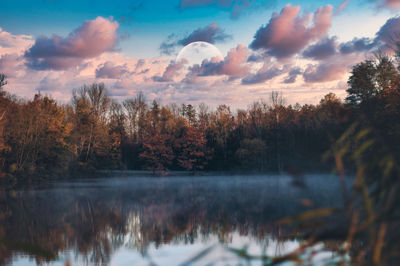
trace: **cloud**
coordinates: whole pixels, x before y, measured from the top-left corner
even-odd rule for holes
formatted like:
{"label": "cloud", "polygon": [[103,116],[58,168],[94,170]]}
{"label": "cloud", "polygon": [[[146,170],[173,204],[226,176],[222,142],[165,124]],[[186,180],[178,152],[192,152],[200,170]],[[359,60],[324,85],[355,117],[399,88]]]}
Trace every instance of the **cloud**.
{"label": "cloud", "polygon": [[265,58],[269,56],[263,53],[252,53],[248,58],[247,62],[260,62],[264,61]]}
{"label": "cloud", "polygon": [[169,42],[165,41],[161,43],[159,49],[161,54],[167,55],[171,55],[175,53],[175,49],[177,45],[177,43],[175,42]]}
{"label": "cloud", "polygon": [[174,34],[170,34],[169,36],[168,34],[167,40],[161,43],[159,49],[161,54],[168,55],[175,53],[175,49],[177,45],[178,47],[178,43],[175,39],[178,37]]}
{"label": "cloud", "polygon": [[117,31],[119,24],[111,19],[107,19],[102,17],[98,17],[94,20],[90,20],[84,21],[82,25],[65,38],[55,35],[50,38],[43,36],[38,38],[35,43],[24,55],[28,61],[28,66],[33,69],[40,70],[64,70],[79,65],[84,59],[91,58],[98,56],[105,52],[113,51],[117,43],[118,38]]}
{"label": "cloud", "polygon": [[385,0],[383,1],[385,6],[389,8],[394,10],[398,10],[400,7],[400,0]]}
{"label": "cloud", "polygon": [[289,71],[288,76],[284,79],[284,83],[287,84],[291,84],[296,82],[297,76],[302,74],[303,73],[300,67],[295,67]]}
{"label": "cloud", "polygon": [[231,38],[231,35],[226,34],[216,23],[213,23],[203,28],[199,28],[195,30],[190,34],[186,37],[181,40],[178,41],[179,44],[185,46],[193,42],[200,41],[208,42],[213,44],[217,42],[222,42],[226,40]]}
{"label": "cloud", "polygon": [[29,47],[34,43],[32,36],[28,35],[14,35],[6,31],[4,31],[0,26],[0,55],[5,54],[10,54],[15,53],[20,54],[22,53]]}
{"label": "cloud", "polygon": [[211,76],[226,75],[232,77],[238,77],[246,75],[249,71],[250,66],[246,63],[250,53],[246,46],[242,44],[238,44],[236,48],[232,48],[228,53],[222,61],[220,57],[215,57],[210,60],[204,60],[201,65],[195,65],[191,67],[189,72],[186,78],[186,82],[194,82],[196,75],[197,77],[206,76]]}
{"label": "cloud", "polygon": [[142,59],[138,59],[135,65],[135,67],[133,73],[134,74],[138,75],[142,75],[148,73],[150,73],[151,67],[148,61],[147,63],[146,60]]}
{"label": "cloud", "polygon": [[217,23],[213,23],[203,28],[198,28],[183,38],[176,41],[177,36],[176,34],[172,34],[168,36],[167,40],[162,43],[161,44],[159,49],[162,54],[170,55],[174,53],[176,46],[185,46],[193,42],[202,41],[214,44],[218,42],[223,42],[227,40],[232,38],[232,35],[226,34],[224,30],[219,27]]}
{"label": "cloud", "polygon": [[[30,49],[35,43],[32,37],[0,32],[0,36],[7,36],[7,48],[5,48],[5,40],[0,48],[0,72],[8,70],[9,80],[8,91],[26,97],[31,97],[37,88],[48,93],[56,99],[65,102],[70,100],[72,89],[94,82],[104,82],[112,97],[119,100],[134,96],[138,91],[143,91],[148,99],[159,98],[165,103],[178,102],[194,103],[203,102],[216,106],[223,101],[233,106],[245,106],[250,102],[261,97],[268,97],[272,89],[282,91],[290,102],[316,103],[327,91],[339,82],[345,85],[347,76],[352,66],[366,58],[366,54],[372,53],[392,42],[392,36],[399,32],[399,18],[395,17],[385,22],[374,38],[357,39],[339,44],[335,37],[322,34],[307,42],[305,46],[296,52],[298,56],[292,63],[297,65],[288,65],[271,55],[271,50],[266,48],[251,50],[242,44],[230,50],[224,57],[216,57],[189,68],[181,62],[173,62],[170,57],[146,58],[132,58],[112,48],[110,52],[104,52],[97,56],[89,57],[85,54],[76,56],[65,55],[66,58],[79,58],[79,64],[64,71],[53,71],[54,67],[45,71],[34,71],[28,68],[25,62],[24,50]],[[317,36],[317,34],[305,33],[316,27],[316,15],[302,15],[300,10],[293,21],[304,18],[307,22],[300,37]],[[73,44],[73,38],[64,35],[57,47],[60,52],[63,43]],[[172,35],[171,40],[175,43],[189,37],[194,31],[182,36]],[[345,88],[336,88],[334,92],[345,92]],[[16,47],[13,38],[20,43]],[[47,60],[51,56],[40,56]],[[282,31],[274,34],[288,34]],[[289,23],[292,29],[297,27]],[[50,51],[56,49],[54,44]],[[11,76],[14,72],[16,76]]]}
{"label": "cloud", "polygon": [[335,15],[339,15],[345,8],[348,4],[349,4],[350,0],[344,0],[339,6],[335,12]]}
{"label": "cloud", "polygon": [[400,9],[400,0],[371,0],[377,3],[378,8],[387,8],[395,11]]}
{"label": "cloud", "polygon": [[0,74],[4,74],[8,77],[15,77],[18,75],[18,71],[23,67],[22,63],[22,59],[20,55],[13,53],[15,54],[6,54],[0,57]]}
{"label": "cloud", "polygon": [[331,26],[332,12],[333,7],[331,5],[327,5],[318,9],[313,15],[309,14],[305,14],[299,16],[300,10],[300,6],[294,6],[288,5],[282,9],[280,14],[274,13],[268,24],[259,28],[254,37],[254,39],[250,46],[253,50],[263,49],[267,51],[267,53],[278,58],[288,58],[299,52],[310,43],[318,40],[325,36]]}
{"label": "cloud", "polygon": [[344,65],[335,63],[325,62],[318,65],[309,65],[303,74],[304,80],[308,83],[326,82],[336,80],[342,78],[347,71],[347,69]]}
{"label": "cloud", "polygon": [[378,44],[379,46],[379,50],[382,52],[386,53],[390,53],[394,52],[397,47],[397,43],[400,42],[400,17],[395,17],[388,19],[386,22],[380,29],[376,34],[376,36],[374,42]]}
{"label": "cloud", "polygon": [[339,51],[343,54],[348,54],[362,52],[370,52],[387,53],[392,54],[397,48],[397,43],[400,42],[400,17],[395,17],[388,19],[385,23],[376,34],[374,39],[363,37],[365,38],[355,38],[351,41],[339,44]]}
{"label": "cloud", "polygon": [[369,50],[375,47],[375,43],[369,38],[364,38],[355,38],[351,41],[339,44],[339,49],[342,54],[348,54],[358,52],[364,52]]}
{"label": "cloud", "polygon": [[364,57],[357,54],[349,55],[341,55],[339,54],[329,60],[325,60],[320,62],[319,64],[309,65],[304,72],[303,75],[305,82],[310,83],[315,83],[328,82],[342,79],[346,74],[348,74],[352,66],[363,59]]}
{"label": "cloud", "polygon": [[336,53],[337,51],[337,47],[338,45],[336,41],[336,37],[327,37],[312,45],[308,46],[304,52],[303,53],[303,57],[312,59],[317,60],[322,60],[330,57]]}
{"label": "cloud", "polygon": [[126,65],[119,66],[115,66],[113,62],[108,61],[104,63],[100,65],[99,65],[95,72],[96,74],[96,78],[116,79],[121,78],[124,74],[129,73],[129,72]]}
{"label": "cloud", "polygon": [[[170,61],[170,59],[164,58],[135,58],[127,56],[117,51],[115,52],[108,52],[93,58],[87,59],[77,67],[72,68],[65,71],[40,71],[42,72],[31,71],[35,73],[59,72],[76,72],[80,76],[90,77],[93,79],[97,78],[102,79],[96,82],[110,83],[108,82],[115,82],[115,79],[128,79],[133,81],[137,84],[151,81],[151,77],[164,72]],[[152,63],[156,60],[160,61],[155,64]],[[86,68],[82,68],[85,64]]]}
{"label": "cloud", "polygon": [[145,60],[143,59],[139,59],[136,64],[135,68],[135,72],[139,70],[139,69],[145,65]]}
{"label": "cloud", "polygon": [[162,76],[153,76],[152,79],[153,81],[158,82],[169,82],[173,81],[173,78],[178,75],[182,68],[187,64],[187,60],[185,59],[183,59],[178,62],[172,61],[171,62],[167,67],[164,72]]}
{"label": "cloud", "polygon": [[244,85],[255,84],[262,83],[268,80],[270,80],[286,72],[286,67],[279,67],[273,64],[272,65],[266,62],[265,62],[263,66],[256,74],[250,75],[244,78],[243,78],[241,83]]}
{"label": "cloud", "polygon": [[54,78],[47,76],[46,77],[42,79],[37,87],[37,91],[48,92],[52,92],[56,91],[65,86],[65,83],[58,79],[59,78]]}

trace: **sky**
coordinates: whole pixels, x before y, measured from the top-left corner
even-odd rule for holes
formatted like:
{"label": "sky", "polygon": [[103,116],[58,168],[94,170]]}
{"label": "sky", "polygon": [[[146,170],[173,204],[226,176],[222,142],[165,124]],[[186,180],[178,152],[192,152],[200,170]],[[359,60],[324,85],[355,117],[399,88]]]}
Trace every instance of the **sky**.
{"label": "sky", "polygon": [[[346,96],[347,82],[352,66],[378,53],[393,53],[393,36],[400,36],[400,0],[345,0],[319,1],[237,0],[78,0],[19,0],[2,3],[0,21],[0,73],[4,73],[9,81],[4,90],[29,100],[37,92],[50,96],[62,102],[69,102],[73,90],[92,83],[104,83],[110,95],[119,102],[133,97],[141,91],[149,101],[155,99],[164,104],[173,103],[199,104],[204,103],[214,107],[220,104],[227,104],[236,108],[244,108],[256,100],[268,99],[271,91],[281,92],[288,104],[316,104],[326,93],[333,92],[342,99]],[[184,47],[191,44],[182,57],[176,57]],[[196,52],[200,52],[200,61],[192,60]],[[195,42],[202,42],[194,49]]]}

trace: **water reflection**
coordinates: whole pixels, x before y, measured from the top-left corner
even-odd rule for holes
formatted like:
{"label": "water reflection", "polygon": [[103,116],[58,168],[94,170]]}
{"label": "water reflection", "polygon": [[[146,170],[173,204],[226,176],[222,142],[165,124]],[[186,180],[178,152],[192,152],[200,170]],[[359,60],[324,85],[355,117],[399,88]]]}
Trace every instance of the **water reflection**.
{"label": "water reflection", "polygon": [[[304,232],[295,231],[273,225],[279,219],[315,207],[342,206],[339,184],[336,178],[331,176],[308,176],[304,187],[294,186],[290,176],[256,176],[246,177],[236,176],[234,177],[202,177],[188,178],[180,177],[158,178],[118,178],[59,182],[34,189],[0,193],[1,212],[0,217],[0,265],[51,262],[63,264],[68,260],[73,264],[126,264],[141,261],[146,264],[159,263],[164,259],[178,265],[206,247],[214,247],[207,257],[211,258],[217,254],[229,257],[230,252],[222,252],[227,246],[240,248],[246,243],[253,252],[266,252],[271,255],[282,254],[297,246]],[[224,246],[217,243],[229,244]]]}

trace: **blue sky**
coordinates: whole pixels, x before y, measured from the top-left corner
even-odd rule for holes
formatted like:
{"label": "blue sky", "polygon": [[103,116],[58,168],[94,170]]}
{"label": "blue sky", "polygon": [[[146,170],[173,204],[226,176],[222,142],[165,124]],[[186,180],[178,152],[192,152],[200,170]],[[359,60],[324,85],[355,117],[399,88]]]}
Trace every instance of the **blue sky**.
{"label": "blue sky", "polygon": [[[301,5],[303,12],[314,12],[317,7],[330,4],[337,8],[344,1],[340,0],[332,1],[256,1],[257,5],[242,9],[238,18],[231,19],[231,8],[217,5],[210,5],[180,9],[180,0],[134,0],[130,1],[122,0],[105,1],[97,0],[20,0],[18,1],[7,1],[2,4],[2,15],[0,19],[0,24],[2,28],[15,34],[29,34],[34,36],[58,34],[62,36],[67,34],[73,29],[79,26],[84,20],[93,19],[98,16],[111,17],[120,22],[120,32],[130,37],[120,43],[121,47],[128,54],[132,56],[143,56],[147,57],[158,56],[158,46],[170,33],[184,34],[194,29],[215,22],[234,36],[228,43],[220,44],[222,50],[226,51],[235,43],[250,43],[255,31],[261,24],[265,24],[272,13],[281,10],[286,4]],[[337,19],[337,31],[334,26],[332,31],[346,39],[353,33],[355,37],[358,32],[346,32],[351,30],[351,24],[341,26],[340,20],[349,16],[352,21],[347,18],[347,22],[358,22],[365,20],[373,24],[376,19],[383,20],[394,11],[382,10],[377,12],[372,3],[365,1],[351,1],[341,15]],[[368,31],[370,35],[374,33],[374,29],[370,27]],[[375,23],[377,28],[379,23]]]}
{"label": "blue sky", "polygon": [[[168,91],[168,99],[177,101],[193,99],[193,83],[207,91],[211,85],[223,88],[215,91],[216,99],[233,103],[241,97],[233,98],[227,94],[251,94],[249,100],[266,95],[273,87],[282,91],[292,98],[288,101],[312,102],[329,90],[344,94],[346,77],[344,69],[350,70],[351,64],[363,59],[370,50],[355,51],[346,57],[338,51],[345,45],[349,46],[354,38],[364,38],[365,44],[383,42],[383,38],[375,36],[390,18],[397,18],[391,29],[397,29],[400,0],[346,0],[316,1],[240,0],[137,0],[130,1],[116,0],[111,1],[93,0],[20,0],[2,2],[2,14],[0,18],[0,26],[5,37],[0,37],[0,71],[7,73],[14,86],[10,91],[24,96],[39,89],[46,90],[56,98],[67,98],[72,86],[77,86],[78,82],[106,82],[118,98],[127,97],[137,90],[148,91],[150,97],[162,97]],[[304,43],[292,48],[294,52],[285,51],[283,55],[275,52],[279,45],[265,43],[258,46],[253,43],[257,38],[268,43],[273,13],[279,17],[284,10],[294,12],[297,17],[292,22],[311,30],[319,9],[327,8],[329,25],[315,36],[299,41]],[[199,73],[181,73],[184,68],[172,61],[187,40],[203,40],[205,35],[227,57],[216,65],[199,66]],[[71,36],[75,33],[96,47],[96,39],[83,37],[90,25],[101,31],[104,25],[109,42],[91,52],[89,48],[77,51],[77,55],[71,55],[70,49],[80,49]],[[312,59],[304,57],[304,51],[326,40],[337,52],[334,66],[321,59]],[[290,70],[299,69],[304,79],[289,86],[284,75],[296,72]],[[49,53],[59,53],[64,48],[68,50],[67,54],[58,54],[56,59],[43,55],[50,44]],[[310,73],[316,74],[329,67],[327,78],[310,78]],[[163,44],[170,45],[172,52],[168,54],[159,47]],[[311,19],[304,26],[300,20],[308,14]],[[264,57],[255,63],[248,59],[256,55]],[[207,101],[201,91],[196,91],[200,95],[196,101]],[[63,89],[49,90],[50,85],[56,84]],[[7,39],[21,41],[13,47]],[[57,47],[54,41],[58,38],[64,46]],[[257,31],[263,29],[265,35],[256,37]],[[342,77],[333,72],[339,69],[340,64]],[[241,60],[240,65],[232,65],[237,58]],[[135,86],[135,91],[129,91],[128,86]],[[99,73],[113,73],[102,77]],[[143,76],[139,78],[139,67]],[[303,95],[305,91],[309,92],[307,97]],[[163,80],[159,84],[153,80]],[[303,33],[302,38],[310,33]],[[342,60],[349,60],[345,65]],[[69,81],[73,78],[77,83]],[[290,35],[285,39],[290,41]]]}

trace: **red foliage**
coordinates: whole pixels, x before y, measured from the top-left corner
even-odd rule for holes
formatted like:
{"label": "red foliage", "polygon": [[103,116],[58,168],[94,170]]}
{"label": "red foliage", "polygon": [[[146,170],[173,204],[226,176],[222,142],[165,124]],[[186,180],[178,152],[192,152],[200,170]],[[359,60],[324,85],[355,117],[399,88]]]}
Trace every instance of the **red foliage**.
{"label": "red foliage", "polygon": [[177,160],[180,166],[187,170],[193,171],[198,170],[202,170],[205,166],[210,158],[211,151],[206,147],[206,140],[203,133],[199,130],[192,127],[188,127],[183,133],[181,137],[175,140],[174,146],[177,150],[178,155]]}
{"label": "red foliage", "polygon": [[143,139],[143,144],[144,152],[141,153],[140,156],[142,158],[146,161],[147,167],[150,170],[154,172],[163,173],[171,164],[174,158],[174,154],[172,148],[170,144],[170,136],[165,134],[161,134],[156,131],[154,134]]}

